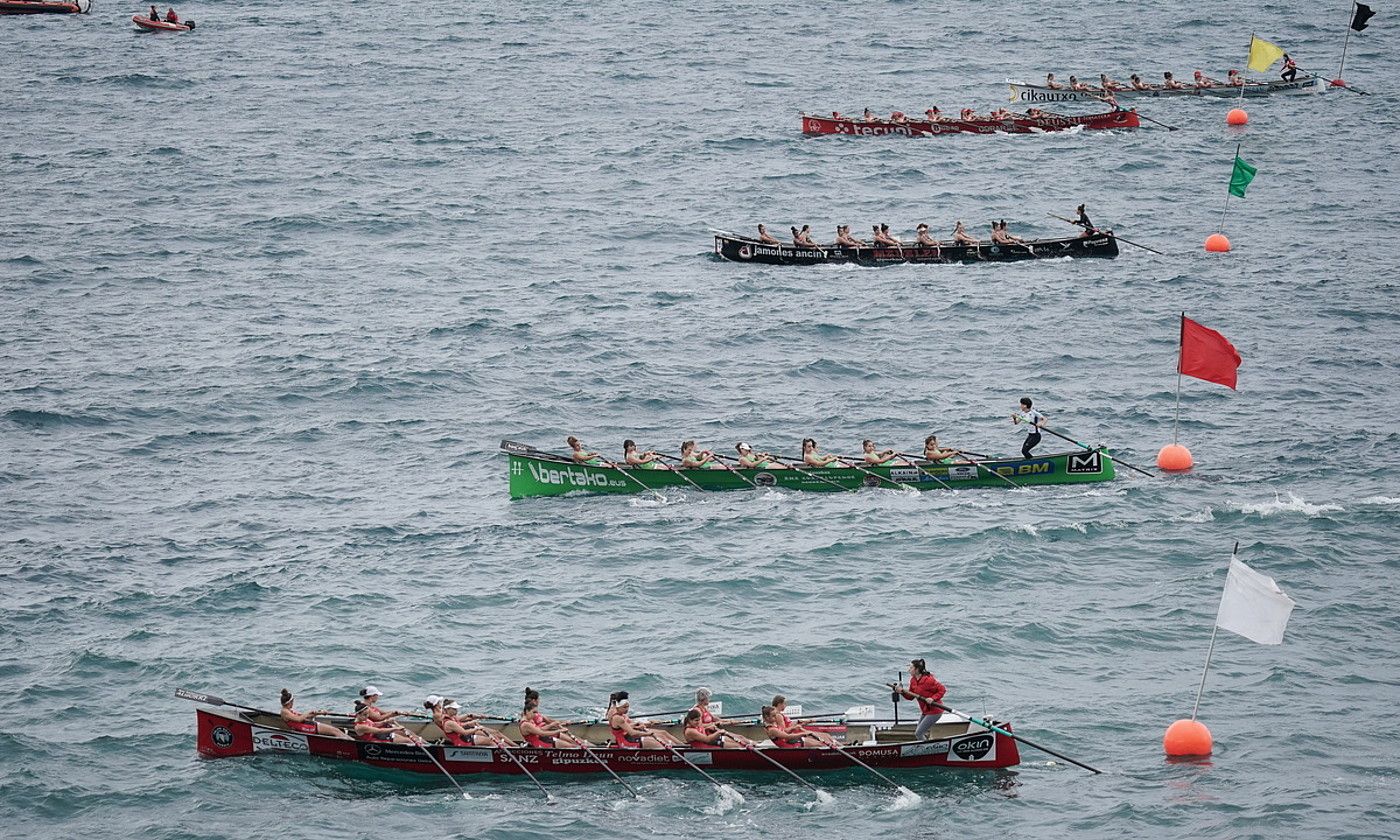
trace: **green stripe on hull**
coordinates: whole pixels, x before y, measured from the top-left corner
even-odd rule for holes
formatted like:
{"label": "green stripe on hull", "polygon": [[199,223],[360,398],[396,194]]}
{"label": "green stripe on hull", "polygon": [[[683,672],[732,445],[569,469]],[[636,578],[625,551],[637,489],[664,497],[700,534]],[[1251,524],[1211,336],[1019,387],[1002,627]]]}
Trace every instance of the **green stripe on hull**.
{"label": "green stripe on hull", "polygon": [[[847,467],[803,469],[807,476],[792,469],[743,469],[736,473],[725,470],[686,470],[680,475],[669,470],[619,469],[567,463],[547,458],[510,454],[508,468],[511,499],[579,492],[626,494],[642,493],[647,489],[694,489],[686,479],[706,491],[744,490],[753,488],[744,478],[758,485],[795,490],[830,492],[867,486],[897,489],[904,484],[920,490],[945,489],[925,471],[953,488],[996,487],[1010,489],[1010,484],[971,464],[953,464],[912,467],[869,467],[866,473]],[[982,462],[1019,486],[1104,482],[1115,478],[1114,462],[1101,450],[1060,453],[1029,459],[1013,459]]]}

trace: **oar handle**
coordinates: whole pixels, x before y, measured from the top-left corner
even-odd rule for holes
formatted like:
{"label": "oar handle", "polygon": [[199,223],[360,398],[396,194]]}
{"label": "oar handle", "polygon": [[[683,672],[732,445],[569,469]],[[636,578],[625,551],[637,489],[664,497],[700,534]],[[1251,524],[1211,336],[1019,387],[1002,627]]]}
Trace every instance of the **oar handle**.
{"label": "oar handle", "polygon": [[997,726],[988,721],[968,715],[936,701],[927,701],[932,705],[974,724],[1003,735],[1066,761],[1096,774],[1102,773],[1102,771],[1057,752]]}

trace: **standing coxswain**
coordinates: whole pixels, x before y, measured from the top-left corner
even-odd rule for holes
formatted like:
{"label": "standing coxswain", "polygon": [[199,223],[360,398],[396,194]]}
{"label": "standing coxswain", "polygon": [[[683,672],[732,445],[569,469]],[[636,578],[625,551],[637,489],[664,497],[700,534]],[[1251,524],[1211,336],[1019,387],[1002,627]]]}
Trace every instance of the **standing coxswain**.
{"label": "standing coxswain", "polygon": [[1080,204],[1077,209],[1077,217],[1074,223],[1084,228],[1084,232],[1081,234],[1081,238],[1093,235],[1096,231],[1096,229],[1087,215],[1085,204]]}
{"label": "standing coxswain", "polygon": [[1285,52],[1282,56],[1283,62],[1282,69],[1280,75],[1281,79],[1288,82],[1293,82],[1296,78],[1299,69],[1295,60]]}
{"label": "standing coxswain", "polygon": [[1042,437],[1040,431],[1048,421],[1047,417],[1032,407],[1033,403],[1030,397],[1022,397],[1019,402],[1020,409],[1013,411],[1011,418],[1014,425],[1026,424],[1030,427],[1022,447],[1022,453],[1025,458],[1031,458],[1033,448],[1040,444]]}
{"label": "standing coxswain", "polygon": [[937,680],[927,669],[924,659],[913,659],[907,669],[910,676],[909,684],[906,688],[897,683],[888,685],[894,691],[909,700],[917,700],[920,707],[921,717],[914,734],[916,739],[924,739],[929,729],[938,722],[943,711],[934,703],[940,703],[946,694],[946,687]]}

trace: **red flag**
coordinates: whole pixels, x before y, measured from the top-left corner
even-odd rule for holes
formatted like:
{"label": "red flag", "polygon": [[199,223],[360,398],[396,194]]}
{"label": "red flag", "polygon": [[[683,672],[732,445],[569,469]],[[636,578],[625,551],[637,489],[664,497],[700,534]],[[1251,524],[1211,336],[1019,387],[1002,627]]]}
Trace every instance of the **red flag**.
{"label": "red flag", "polygon": [[1237,381],[1237,369],[1242,360],[1234,346],[1221,334],[1189,319],[1183,313],[1181,317],[1180,351],[1179,356],[1179,373],[1217,383],[1235,389]]}

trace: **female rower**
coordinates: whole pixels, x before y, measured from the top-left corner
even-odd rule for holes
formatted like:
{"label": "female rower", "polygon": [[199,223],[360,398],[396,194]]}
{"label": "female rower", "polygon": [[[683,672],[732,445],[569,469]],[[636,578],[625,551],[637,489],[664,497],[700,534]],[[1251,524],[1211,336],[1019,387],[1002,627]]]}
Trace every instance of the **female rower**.
{"label": "female rower", "polygon": [[1245,83],[1244,78],[1237,69],[1230,69],[1227,73],[1226,85],[1233,87],[1242,87]]}
{"label": "female rower", "polygon": [[896,247],[902,246],[903,242],[889,233],[889,225],[886,223],[874,227],[874,240],[875,244]]}
{"label": "female rower", "polygon": [[719,462],[711,451],[707,450],[696,451],[696,444],[694,440],[687,440],[681,444],[681,458],[680,467],[690,469],[724,469],[723,465]]}
{"label": "female rower", "polygon": [[1025,240],[1009,233],[1008,224],[1003,218],[1000,222],[1000,228],[1002,236],[1005,242],[1009,244],[1016,244],[1025,245]]}
{"label": "female rower", "polygon": [[701,712],[695,709],[691,709],[684,718],[682,734],[685,742],[689,747],[699,749],[722,749],[726,748],[725,735],[717,729],[709,729],[702,722]]}
{"label": "female rower", "polygon": [[[714,715],[709,706],[712,693],[708,688],[701,687],[696,691],[696,705],[686,714],[686,727],[691,727],[691,716],[695,715],[700,733],[709,734],[716,733],[725,735],[726,740],[722,743],[725,748],[736,749],[753,746],[753,742],[741,736],[721,728],[722,721]],[[690,735],[687,730],[685,741],[690,742]],[[719,744],[718,740],[707,743]]]}
{"label": "female rower", "polygon": [[867,465],[878,466],[896,462],[892,465],[907,465],[906,461],[898,457],[893,449],[887,449],[877,452],[874,441],[867,439],[862,444],[864,461]]}
{"label": "female rower", "polygon": [[980,244],[979,240],[969,235],[966,230],[962,221],[958,220],[953,231],[953,239],[956,245],[971,245],[975,246]]}
{"label": "female rower", "polygon": [[624,443],[624,451],[625,461],[627,465],[643,469],[662,469],[660,454],[649,450],[643,453],[638,453],[636,442],[628,438]]}
{"label": "female rower", "polygon": [[773,237],[768,233],[765,225],[761,223],[758,226],[759,237],[758,240],[761,244],[772,245],[776,246],[781,244],[777,239]]}
{"label": "female rower", "polygon": [[439,705],[438,719],[445,738],[451,745],[464,747],[504,745],[513,747],[518,745],[497,730],[483,726],[475,722],[477,715],[460,716],[460,703],[450,699],[442,698]]}
{"label": "female rower", "polygon": [[1133,90],[1140,91],[1146,91],[1151,90],[1151,86],[1143,82],[1139,74],[1134,73],[1130,75],[1130,85]]}
{"label": "female rower", "polygon": [[1288,82],[1293,82],[1296,78],[1299,69],[1295,60],[1290,57],[1288,53],[1283,53],[1282,57],[1283,61],[1282,69],[1280,75],[1281,79]]}
{"label": "female rower", "polygon": [[1069,86],[1071,90],[1081,92],[1088,92],[1092,89],[1088,85],[1079,81],[1076,76],[1069,76]]}
{"label": "female rower", "polygon": [[903,124],[908,122],[906,115],[901,111],[895,111],[891,113],[890,121],[897,124]]}
{"label": "female rower", "polygon": [[836,230],[837,234],[835,245],[843,247],[859,247],[866,244],[862,241],[855,238],[850,234],[848,225],[838,225]]}
{"label": "female rower", "polygon": [[385,712],[376,705],[382,693],[373,685],[367,685],[360,693],[361,701],[357,701],[357,710],[362,702],[367,707],[369,714],[369,719],[377,723],[391,722],[396,718],[408,713],[400,711]]}
{"label": "female rower", "polygon": [[620,748],[636,749],[640,748],[653,749],[664,749],[665,745],[676,746],[681,743],[667,731],[655,730],[647,725],[633,721],[628,714],[630,700],[627,691],[617,691],[610,695],[606,717],[616,746]]}
{"label": "female rower", "polygon": [[974,109],[970,108],[963,108],[960,112],[960,120],[965,121],[974,121],[978,119],[978,116]]}
{"label": "female rower", "polygon": [[953,449],[944,449],[940,446],[936,435],[928,435],[924,441],[923,458],[930,463],[949,463],[953,457],[964,454],[959,450]]}
{"label": "female rower", "polygon": [[1199,89],[1207,89],[1215,87],[1216,81],[1205,75],[1199,70],[1194,70],[1193,79],[1195,87]]}
{"label": "female rower", "polygon": [[1164,71],[1162,89],[1176,90],[1185,89],[1185,85],[1174,78],[1172,71]]}
{"label": "female rower", "polygon": [[916,228],[916,241],[918,245],[937,249],[939,245],[938,241],[932,238],[929,233],[929,226],[925,223],[920,223]]}
{"label": "female rower", "polygon": [[1062,85],[1056,81],[1055,75],[1053,72],[1047,73],[1045,86],[1049,89],[1056,90],[1063,89],[1063,85]]}
{"label": "female rower", "polygon": [[523,710],[518,723],[522,738],[528,746],[547,748],[571,748],[589,744],[587,741],[571,734],[565,724],[547,717],[539,711],[540,693],[526,686]]}
{"label": "female rower", "polygon": [[411,733],[400,724],[388,720],[376,721],[372,716],[371,711],[374,707],[367,701],[356,701],[355,707],[356,711],[352,732],[357,740],[406,744],[423,744],[422,739]]}
{"label": "female rower", "polygon": [[940,109],[938,106],[933,106],[924,112],[927,119],[930,123],[937,122],[942,122],[944,118]]}
{"label": "female rower", "polygon": [[1112,79],[1105,74],[1107,73],[1101,73],[1100,78],[1101,87],[1104,92],[1109,92],[1125,90],[1126,88],[1123,84]]}
{"label": "female rower", "polygon": [[777,462],[770,453],[755,453],[750,445],[742,441],[736,444],[739,466],[746,469],[788,469],[787,465]]}
{"label": "female rower", "polygon": [[907,669],[910,676],[909,685],[907,689],[897,684],[889,684],[890,688],[906,699],[918,701],[921,713],[921,718],[915,730],[915,738],[922,740],[930,728],[937,723],[942,714],[942,709],[933,704],[941,702],[946,693],[946,687],[937,680],[927,669],[924,659],[913,659]]}
{"label": "female rower", "polygon": [[310,734],[316,734],[340,738],[348,737],[344,731],[332,725],[314,720],[318,715],[331,714],[330,710],[320,710],[303,713],[297,712],[293,707],[293,696],[285,687],[281,692],[281,703],[280,716],[285,726],[292,731]]}
{"label": "female rower", "polygon": [[839,464],[840,458],[834,455],[823,455],[818,451],[815,439],[807,438],[802,441],[803,460],[806,466],[813,467],[826,467]]}
{"label": "female rower", "polygon": [[820,247],[811,237],[810,225],[804,224],[797,236],[796,244],[806,247]]}
{"label": "female rower", "polygon": [[767,732],[775,745],[782,748],[837,746],[834,740],[829,734],[816,732],[795,723],[784,714],[786,703],[784,695],[775,695],[772,705],[763,707],[761,714]]}
{"label": "female rower", "polygon": [[570,436],[566,438],[566,442],[572,450],[571,454],[572,458],[575,463],[593,466],[603,466],[603,461],[600,454],[596,452],[589,452],[583,449],[581,441],[576,437]]}

